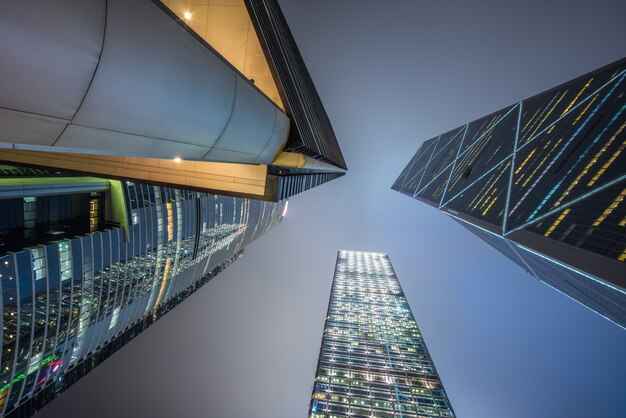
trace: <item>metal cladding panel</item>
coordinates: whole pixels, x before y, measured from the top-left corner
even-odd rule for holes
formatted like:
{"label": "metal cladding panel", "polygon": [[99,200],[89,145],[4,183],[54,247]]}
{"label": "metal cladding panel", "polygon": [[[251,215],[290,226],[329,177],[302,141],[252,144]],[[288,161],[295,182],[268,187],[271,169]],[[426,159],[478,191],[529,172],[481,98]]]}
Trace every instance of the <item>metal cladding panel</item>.
{"label": "metal cladding panel", "polygon": [[0,1],[0,107],[20,111],[70,120],[78,108],[96,69],[102,46],[106,9],[106,0],[59,0],[52,2],[45,2],[30,0]]}
{"label": "metal cladding panel", "polygon": [[[240,162],[255,163],[259,154],[263,152],[274,136],[276,121],[282,114],[279,109],[273,106],[267,106],[267,99],[259,94],[254,88],[242,79],[237,79],[236,96],[232,114],[228,124],[215,144],[213,149],[235,152],[241,152],[242,156]],[[282,133],[283,143],[288,133],[282,124]],[[276,154],[275,149],[283,144],[272,144],[274,145],[272,159]],[[205,159],[212,160],[210,151]],[[251,147],[252,138],[255,146]]]}
{"label": "metal cladding panel", "polygon": [[[32,5],[28,2],[4,2],[0,7],[0,39],[13,39],[10,43],[0,42],[0,107],[3,123],[0,127],[0,139],[19,149],[21,145],[54,146],[67,151],[126,156],[138,155],[165,158],[181,157],[194,160],[271,163],[287,140],[289,119],[277,107],[213,50],[201,42],[180,23],[150,0],[110,0],[94,4],[68,1]],[[218,158],[214,159],[210,149],[219,141]]]}
{"label": "metal cladding panel", "polygon": [[[92,154],[118,156],[122,154],[126,156],[133,156],[149,158],[158,158],[178,156],[187,160],[201,160],[210,148],[191,144],[183,144],[166,140],[131,134],[75,125],[69,125],[53,149],[59,152],[78,152],[84,154]],[[31,148],[16,146],[16,148],[30,149]],[[45,150],[40,147],[34,150]]]}
{"label": "metal cladding panel", "polygon": [[215,143],[228,123],[236,92],[236,75],[218,57],[195,40],[179,25],[152,3],[145,0],[108,0],[106,31],[102,55],[97,73],[81,107],[76,115],[75,122],[82,125],[158,138],[169,139],[197,145],[210,146]]}
{"label": "metal cladding panel", "polygon": [[287,114],[291,117],[294,127],[291,131],[285,150],[298,152],[344,169],[347,167],[328,117],[288,25],[276,0],[244,0],[249,10],[251,18],[265,52],[269,59],[274,75],[274,79],[279,81],[279,89]]}
{"label": "metal cladding panel", "polygon": [[[67,126],[67,121],[59,119],[47,118],[43,118],[27,113],[10,111],[0,108],[0,148],[13,148],[12,142],[17,142],[23,144],[32,144],[48,146],[52,144],[59,136]],[[1,74],[0,78],[4,78]]]}
{"label": "metal cladding panel", "polygon": [[276,153],[275,151],[277,147],[282,147],[285,142],[285,138],[289,136],[290,128],[289,119],[284,117],[282,112],[277,111],[276,116],[276,120],[273,134],[262,153],[257,158],[257,163],[265,161],[269,158],[274,159],[276,158]]}

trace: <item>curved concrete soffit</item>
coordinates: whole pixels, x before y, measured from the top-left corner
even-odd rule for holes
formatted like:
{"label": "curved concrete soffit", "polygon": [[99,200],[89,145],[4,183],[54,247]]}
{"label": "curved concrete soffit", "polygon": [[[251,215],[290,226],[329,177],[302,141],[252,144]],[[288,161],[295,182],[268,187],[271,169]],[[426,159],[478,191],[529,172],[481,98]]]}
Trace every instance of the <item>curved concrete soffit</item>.
{"label": "curved concrete soffit", "polygon": [[149,0],[60,0],[52,2],[25,1],[0,3],[0,141],[15,148],[56,148],[68,151],[112,155],[214,161],[269,164],[285,144],[289,131],[289,120],[275,105],[246,82],[225,63]]}

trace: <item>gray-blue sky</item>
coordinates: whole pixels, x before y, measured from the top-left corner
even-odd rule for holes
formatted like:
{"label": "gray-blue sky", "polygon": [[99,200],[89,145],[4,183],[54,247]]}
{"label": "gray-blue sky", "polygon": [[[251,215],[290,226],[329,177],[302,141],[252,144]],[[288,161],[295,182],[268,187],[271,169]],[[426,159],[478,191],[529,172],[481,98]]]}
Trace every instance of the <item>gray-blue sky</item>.
{"label": "gray-blue sky", "polygon": [[440,212],[388,189],[422,141],[625,56],[626,56],[626,4],[623,0],[571,1],[454,1],[280,0],[283,9],[331,119],[350,169],[345,177],[293,198],[285,221],[249,247],[244,257],[40,412],[41,418],[122,416],[248,418],[290,418],[306,416],[337,250],[341,248],[388,252],[459,418],[595,417],[626,417],[626,332],[537,281]]}

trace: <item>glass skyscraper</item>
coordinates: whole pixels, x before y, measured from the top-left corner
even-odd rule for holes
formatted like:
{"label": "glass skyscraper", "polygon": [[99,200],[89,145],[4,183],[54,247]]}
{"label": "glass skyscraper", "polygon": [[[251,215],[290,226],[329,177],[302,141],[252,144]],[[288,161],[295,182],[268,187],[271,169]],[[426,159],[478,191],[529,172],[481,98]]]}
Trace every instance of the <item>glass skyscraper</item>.
{"label": "glass skyscraper", "polygon": [[621,326],[626,326],[626,173],[626,58],[424,142],[392,186],[395,190],[440,209],[542,281]]}
{"label": "glass skyscraper", "polygon": [[402,417],[455,417],[452,408],[387,254],[352,251],[339,251],[334,276],[308,418],[371,417],[391,418]]}
{"label": "glass skyscraper", "polygon": [[286,201],[275,203],[175,189],[153,185],[70,175],[66,173],[2,164],[0,170],[0,275],[3,335],[0,380],[0,403],[4,416],[28,416],[51,400],[239,257],[247,245],[281,221]]}

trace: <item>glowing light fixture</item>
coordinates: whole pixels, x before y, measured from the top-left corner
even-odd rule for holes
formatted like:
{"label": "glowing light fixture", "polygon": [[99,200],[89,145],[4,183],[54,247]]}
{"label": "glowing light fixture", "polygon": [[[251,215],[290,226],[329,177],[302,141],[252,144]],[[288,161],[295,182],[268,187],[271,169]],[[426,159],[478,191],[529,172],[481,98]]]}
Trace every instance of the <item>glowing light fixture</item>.
{"label": "glowing light fixture", "polygon": [[178,157],[178,156],[174,158],[174,160],[176,163],[180,163],[182,161],[181,157]]}
{"label": "glowing light fixture", "polygon": [[184,19],[186,20],[190,20],[192,16],[192,13],[189,11],[185,11],[183,14]]}

